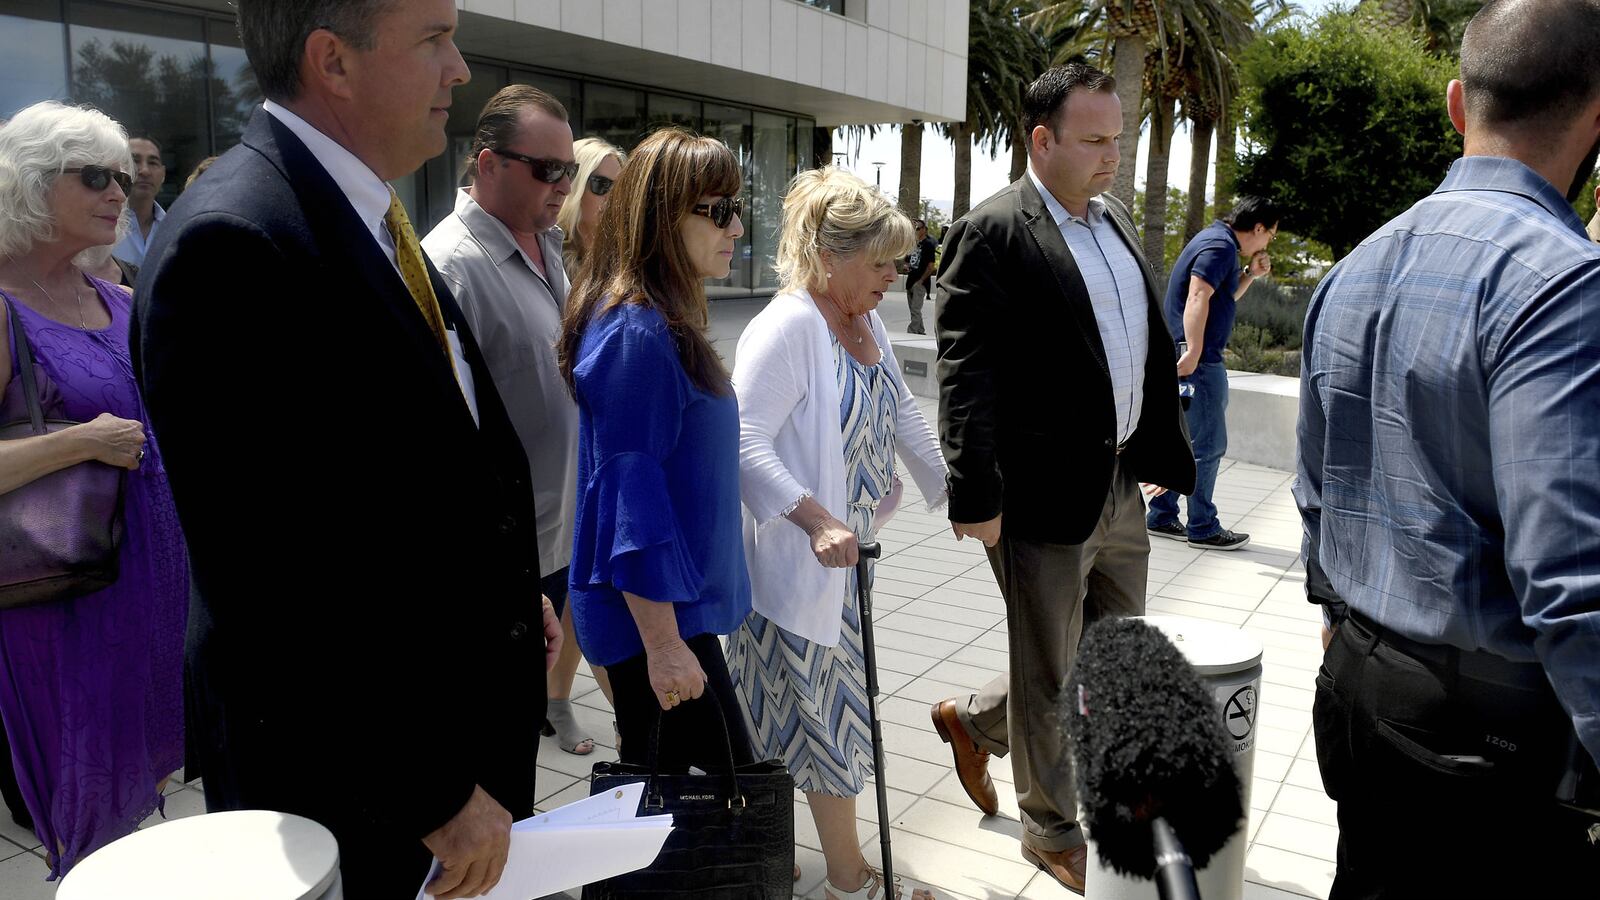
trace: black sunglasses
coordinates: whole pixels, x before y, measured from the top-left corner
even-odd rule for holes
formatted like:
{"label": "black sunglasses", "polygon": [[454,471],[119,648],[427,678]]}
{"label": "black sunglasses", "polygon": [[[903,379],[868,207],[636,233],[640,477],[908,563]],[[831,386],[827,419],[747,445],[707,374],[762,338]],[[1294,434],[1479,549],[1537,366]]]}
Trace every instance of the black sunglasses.
{"label": "black sunglasses", "polygon": [[579,169],[579,165],[576,161],[566,162],[551,158],[535,158],[496,148],[489,148],[495,153],[506,158],[528,163],[535,179],[548,184],[556,184],[564,178],[574,179]]}
{"label": "black sunglasses", "polygon": [[117,183],[125,195],[129,195],[134,181],[129,174],[108,167],[96,165],[87,165],[81,167],[62,170],[64,174],[78,173],[85,188],[94,191],[104,191],[113,180]]}
{"label": "black sunglasses", "polygon": [[716,227],[725,229],[735,216],[742,216],[743,208],[742,198],[733,197],[722,197],[713,203],[696,205],[690,210],[693,214],[707,216]]}
{"label": "black sunglasses", "polygon": [[604,196],[614,187],[615,183],[614,179],[596,174],[589,176],[587,183],[588,192],[596,196]]}

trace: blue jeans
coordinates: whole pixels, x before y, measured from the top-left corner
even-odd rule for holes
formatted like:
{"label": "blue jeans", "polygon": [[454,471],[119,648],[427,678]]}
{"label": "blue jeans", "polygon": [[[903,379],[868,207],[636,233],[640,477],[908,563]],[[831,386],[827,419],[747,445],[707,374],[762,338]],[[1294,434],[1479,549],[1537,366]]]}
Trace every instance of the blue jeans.
{"label": "blue jeans", "polygon": [[[1194,385],[1195,393],[1186,415],[1196,466],[1196,485],[1194,493],[1188,497],[1187,535],[1190,540],[1200,540],[1213,536],[1222,530],[1215,505],[1211,499],[1222,459],[1227,450],[1226,410],[1228,403],[1228,377],[1223,363],[1202,363],[1185,381]],[[1170,491],[1150,501],[1147,522],[1152,528],[1178,522],[1178,498]]]}

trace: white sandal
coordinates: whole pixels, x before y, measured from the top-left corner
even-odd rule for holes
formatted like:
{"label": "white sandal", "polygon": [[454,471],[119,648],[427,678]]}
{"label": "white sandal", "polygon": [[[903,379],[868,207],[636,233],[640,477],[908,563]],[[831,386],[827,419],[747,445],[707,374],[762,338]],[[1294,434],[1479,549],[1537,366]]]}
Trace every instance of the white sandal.
{"label": "white sandal", "polygon": [[[869,866],[869,875],[861,887],[851,892],[843,892],[825,879],[823,883],[824,895],[829,900],[884,900],[879,894],[883,884],[882,872]],[[894,900],[900,900],[903,889],[900,879],[897,875],[894,887]],[[914,888],[913,897],[918,892]]]}

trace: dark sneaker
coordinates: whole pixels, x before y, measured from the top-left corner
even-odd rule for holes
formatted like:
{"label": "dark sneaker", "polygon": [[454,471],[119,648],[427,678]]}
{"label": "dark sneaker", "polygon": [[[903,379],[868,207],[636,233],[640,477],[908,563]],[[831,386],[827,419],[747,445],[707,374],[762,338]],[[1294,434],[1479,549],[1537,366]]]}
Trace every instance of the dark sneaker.
{"label": "dark sneaker", "polygon": [[1225,529],[1209,537],[1200,540],[1188,539],[1188,545],[1200,549],[1223,550],[1238,550],[1244,548],[1250,542],[1250,535],[1245,533],[1238,533]]}
{"label": "dark sneaker", "polygon": [[1185,527],[1180,522],[1174,522],[1164,525],[1147,525],[1147,530],[1150,535],[1158,536],[1180,541],[1187,541],[1187,535]]}

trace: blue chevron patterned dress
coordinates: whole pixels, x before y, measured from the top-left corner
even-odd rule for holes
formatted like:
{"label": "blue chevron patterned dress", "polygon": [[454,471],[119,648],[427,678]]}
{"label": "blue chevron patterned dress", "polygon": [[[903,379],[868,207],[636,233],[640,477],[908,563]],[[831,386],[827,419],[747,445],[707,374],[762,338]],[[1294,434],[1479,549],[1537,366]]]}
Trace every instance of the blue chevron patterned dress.
{"label": "blue chevron patterned dress", "polygon": [[[843,797],[859,795],[872,771],[872,755],[861,629],[857,602],[855,571],[847,571],[840,640],[833,648],[816,644],[784,630],[753,611],[729,641],[729,666],[741,697],[752,737],[762,758],[784,758],[799,790]],[[865,367],[833,341],[841,401],[840,415],[846,471],[847,524],[862,542],[872,540],[871,517],[893,480],[897,388],[885,362]]]}

